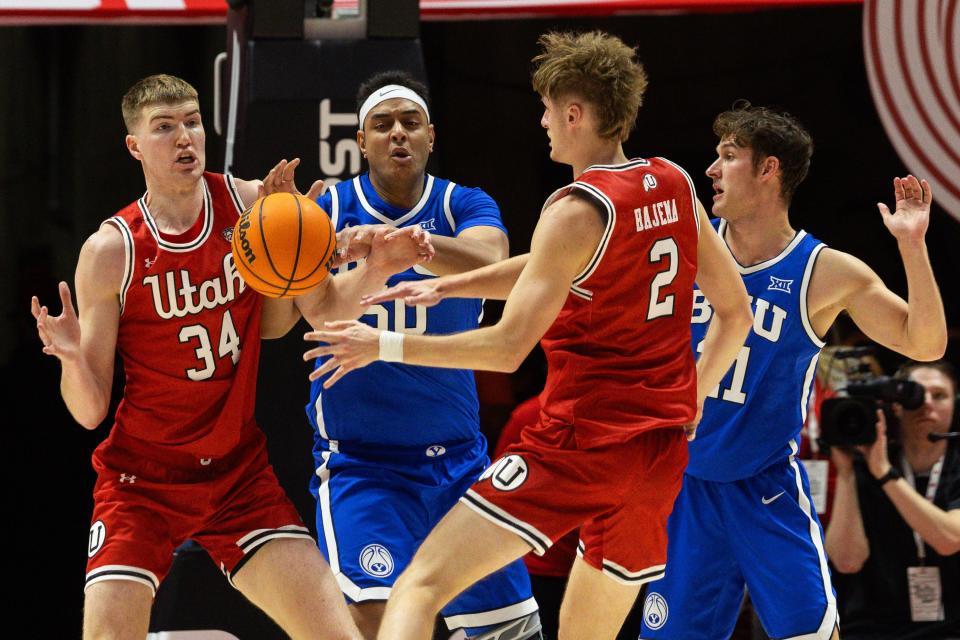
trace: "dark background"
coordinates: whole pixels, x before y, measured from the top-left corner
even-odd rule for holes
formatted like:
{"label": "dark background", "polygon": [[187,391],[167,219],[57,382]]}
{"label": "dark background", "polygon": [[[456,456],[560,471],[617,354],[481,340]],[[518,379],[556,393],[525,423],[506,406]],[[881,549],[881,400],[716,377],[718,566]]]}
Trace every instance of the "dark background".
{"label": "dark background", "polygon": [[[896,244],[882,225],[875,202],[893,203],[891,178],[907,173],[886,137],[873,106],[862,55],[860,6],[743,12],[739,13],[634,16],[599,19],[422,23],[421,38],[433,98],[432,113],[438,136],[432,171],[461,183],[484,188],[500,203],[515,254],[526,250],[544,197],[571,178],[568,168],[550,163],[546,137],[539,125],[541,105],[528,84],[537,35],[549,29],[603,28],[635,44],[652,80],[634,134],[625,148],[630,156],[665,155],[689,169],[703,200],[710,202],[710,182],[702,174],[714,157],[713,117],[739,99],[785,108],[807,125],[817,145],[810,174],[791,207],[791,220],[834,247],[863,258],[895,292],[907,295]],[[42,637],[78,637],[93,480],[89,454],[108,432],[110,421],[91,433],[73,423],[58,394],[59,366],[41,354],[28,304],[33,293],[58,312],[56,281],[71,281],[80,246],[102,220],[143,194],[141,167],[125,151],[119,101],[126,89],[142,76],[162,72],[181,76],[197,86],[207,130],[208,168],[222,170],[222,142],[212,129],[212,58],[226,46],[224,27],[145,27],[87,26],[0,29],[1,157],[5,166],[0,181],[0,252],[2,316],[0,347],[13,447],[6,452],[7,488],[15,496],[6,529],[14,534],[15,573],[31,583],[43,582],[42,599],[58,612],[33,621]],[[270,439],[271,456],[281,479],[312,527],[314,507],[305,487],[311,472],[311,435],[302,410],[307,398],[306,366],[300,361],[299,329],[285,339],[264,344],[257,414]],[[935,206],[927,241],[953,329],[949,355],[958,363],[956,328],[960,322],[956,252],[960,244],[960,224]],[[480,375],[484,430],[494,435],[513,404],[538,391],[535,363],[513,376]],[[305,170],[298,180],[302,189],[316,176]],[[899,360],[883,353],[888,368]]]}

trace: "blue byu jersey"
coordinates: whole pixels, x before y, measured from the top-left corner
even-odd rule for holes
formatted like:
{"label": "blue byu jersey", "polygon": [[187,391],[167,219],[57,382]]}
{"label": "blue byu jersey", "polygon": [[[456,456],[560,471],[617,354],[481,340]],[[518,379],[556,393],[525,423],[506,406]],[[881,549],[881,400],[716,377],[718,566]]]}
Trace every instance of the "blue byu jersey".
{"label": "blue byu jersey", "polygon": [[[777,257],[749,267],[737,265],[754,309],[754,325],[731,369],[706,400],[696,439],[689,445],[689,461],[686,473],[704,480],[728,482],[753,476],[778,461],[786,460],[799,446],[799,435],[805,419],[818,357],[824,343],[814,332],[807,313],[807,291],[816,258],[825,245],[801,230]],[[696,289],[692,320],[692,340],[698,356],[713,312],[703,293]],[[714,220],[713,224],[723,239],[726,222]]]}
{"label": "blue byu jersey", "polygon": [[[472,371],[415,366],[378,361],[348,374],[329,390],[322,389],[323,378],[312,383],[307,415],[316,432],[318,448],[327,449],[331,440],[345,448],[424,448],[432,445],[460,442],[477,438],[479,433],[478,400]],[[368,224],[386,224],[398,227],[419,225],[435,235],[453,237],[469,227],[488,226],[504,230],[499,210],[492,198],[480,189],[468,188],[427,174],[422,199],[411,209],[397,208],[383,201],[376,193],[366,173],[349,181],[336,184],[317,200],[320,206],[329,213],[336,229]],[[482,312],[482,301],[477,299],[447,299],[432,307],[408,307],[400,299],[373,306],[359,320],[376,328],[414,334],[448,334],[477,328]],[[391,277],[388,284],[433,277],[427,266],[419,265]],[[319,367],[324,358],[316,360]]]}

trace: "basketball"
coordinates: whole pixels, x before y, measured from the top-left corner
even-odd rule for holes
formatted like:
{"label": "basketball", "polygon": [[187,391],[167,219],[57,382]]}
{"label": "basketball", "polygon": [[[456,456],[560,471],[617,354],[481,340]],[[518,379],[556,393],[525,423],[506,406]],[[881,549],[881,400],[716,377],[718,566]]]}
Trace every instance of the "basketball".
{"label": "basketball", "polygon": [[329,215],[315,203],[303,196],[289,193],[275,193],[259,199],[240,216],[234,228],[232,239],[232,253],[237,270],[247,285],[263,295],[276,298],[297,296],[316,286],[329,274],[329,264],[336,245],[336,237]]}

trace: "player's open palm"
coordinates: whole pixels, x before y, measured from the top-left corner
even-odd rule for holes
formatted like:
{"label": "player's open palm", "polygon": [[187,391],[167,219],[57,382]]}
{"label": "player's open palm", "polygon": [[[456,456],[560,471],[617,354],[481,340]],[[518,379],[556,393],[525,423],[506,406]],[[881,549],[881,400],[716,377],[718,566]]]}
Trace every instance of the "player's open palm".
{"label": "player's open palm", "polygon": [[380,331],[358,321],[325,322],[325,329],[312,331],[305,334],[305,340],[326,343],[307,351],[304,355],[304,360],[308,361],[323,356],[332,356],[322,365],[309,374],[309,380],[314,381],[329,373],[334,373],[324,383],[324,388],[329,388],[347,373],[355,369],[364,367],[377,360],[380,352]]}
{"label": "player's open palm", "polygon": [[895,212],[891,213],[888,207],[882,203],[878,203],[878,207],[883,218],[884,224],[893,236],[899,241],[918,241],[924,238],[929,222],[930,207],[932,202],[932,191],[928,182],[910,175],[905,178],[894,178],[894,187],[896,206]]}
{"label": "player's open palm", "polygon": [[[296,158],[291,161],[284,159],[274,166],[263,179],[258,191],[258,197],[263,197],[272,193],[283,192],[301,195],[295,183],[295,171],[300,162],[300,158]],[[322,179],[314,182],[305,197],[315,201],[323,191],[324,185]]]}
{"label": "player's open palm", "polygon": [[37,322],[38,333],[43,345],[43,352],[57,357],[63,361],[71,361],[78,357],[80,348],[81,332],[79,321],[73,305],[70,289],[66,282],[59,282],[59,291],[63,310],[59,316],[50,316],[47,306],[41,306],[37,297],[33,295],[31,303],[31,311]]}

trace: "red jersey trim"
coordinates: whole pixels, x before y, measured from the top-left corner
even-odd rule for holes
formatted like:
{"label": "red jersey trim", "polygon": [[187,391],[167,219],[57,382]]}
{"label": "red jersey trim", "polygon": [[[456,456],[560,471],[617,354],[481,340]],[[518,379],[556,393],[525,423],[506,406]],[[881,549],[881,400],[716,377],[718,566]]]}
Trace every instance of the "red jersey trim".
{"label": "red jersey trim", "polygon": [[120,315],[122,316],[125,306],[127,292],[132,283],[133,273],[134,273],[135,247],[132,233],[126,221],[121,216],[113,216],[102,223],[105,224],[111,224],[116,227],[119,231],[123,240],[125,249],[125,260],[124,271],[119,292],[120,302]]}
{"label": "red jersey trim", "polygon": [[212,230],[214,217],[212,199],[205,177],[202,181],[204,189],[204,206],[203,210],[204,222],[203,227],[196,239],[183,243],[175,243],[164,240],[158,227],[146,204],[147,192],[137,201],[146,224],[150,232],[154,237],[161,249],[176,253],[182,253],[189,252],[203,245]]}
{"label": "red jersey trim", "polygon": [[238,215],[242,215],[245,209],[243,202],[235,185],[233,176],[228,174],[224,174],[223,177],[227,190],[231,197],[237,210]]}
{"label": "red jersey trim", "polygon": [[682,167],[664,157],[657,157],[672,166],[682,174],[686,180],[690,188],[691,196],[691,204],[693,208],[693,212],[696,223],[697,233],[699,235],[701,226],[699,214],[697,207],[698,200],[695,187],[691,177]]}
{"label": "red jersey trim", "polygon": [[640,158],[627,161],[626,163],[613,165],[592,165],[585,169],[583,173],[594,170],[598,170],[618,172],[625,171],[642,166],[649,166],[650,162],[645,159]]}

